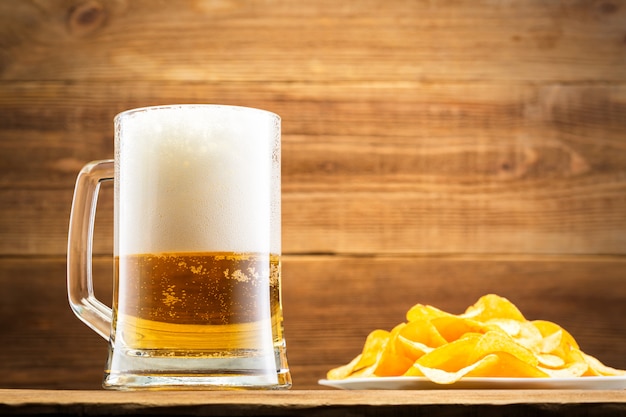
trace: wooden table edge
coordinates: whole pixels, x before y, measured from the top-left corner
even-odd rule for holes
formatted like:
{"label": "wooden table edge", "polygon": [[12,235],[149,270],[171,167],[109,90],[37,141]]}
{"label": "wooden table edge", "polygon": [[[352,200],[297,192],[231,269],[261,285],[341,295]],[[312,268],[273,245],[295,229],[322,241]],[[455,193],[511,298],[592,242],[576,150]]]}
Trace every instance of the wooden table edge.
{"label": "wooden table edge", "polygon": [[626,390],[543,390],[539,389],[521,390],[454,390],[450,389],[438,390],[297,390],[267,391],[243,390],[196,390],[142,391],[76,390],[22,389],[0,389],[0,404],[13,405],[41,403],[42,404],[74,404],[78,403],[91,404],[119,404],[130,403],[152,405],[224,404],[228,403],[255,404],[298,404],[302,405],[323,404],[351,405],[356,404],[380,405],[385,404],[501,404],[528,403],[626,403]]}

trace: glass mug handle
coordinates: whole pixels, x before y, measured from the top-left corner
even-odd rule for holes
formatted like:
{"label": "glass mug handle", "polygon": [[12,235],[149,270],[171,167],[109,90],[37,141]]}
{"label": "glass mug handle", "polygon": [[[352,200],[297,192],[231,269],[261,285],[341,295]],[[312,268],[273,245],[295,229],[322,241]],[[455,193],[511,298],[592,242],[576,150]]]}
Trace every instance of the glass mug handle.
{"label": "glass mug handle", "polygon": [[79,173],[76,181],[69,222],[67,259],[67,286],[69,303],[76,316],[101,336],[107,340],[110,336],[112,320],[112,310],[96,298],[93,291],[92,260],[93,233],[97,201],[100,185],[104,181],[111,181],[114,177],[114,159],[89,162]]}

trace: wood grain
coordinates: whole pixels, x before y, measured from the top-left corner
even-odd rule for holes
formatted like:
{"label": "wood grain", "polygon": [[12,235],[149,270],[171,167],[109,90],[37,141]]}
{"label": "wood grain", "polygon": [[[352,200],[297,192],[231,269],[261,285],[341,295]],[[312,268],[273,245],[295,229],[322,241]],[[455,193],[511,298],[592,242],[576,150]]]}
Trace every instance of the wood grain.
{"label": "wood grain", "polygon": [[150,1],[101,1],[83,2],[67,0],[40,2],[3,0],[0,4],[0,38],[4,39],[0,65],[3,80],[88,80],[113,81],[137,79],[229,82],[278,80],[293,81],[398,81],[417,80],[440,81],[462,80],[516,81],[624,81],[623,60],[626,11],[623,1],[554,3],[537,0],[500,3],[470,0],[436,3],[426,1],[390,2],[375,0],[342,2],[341,6],[331,0],[318,1],[309,5],[299,5],[283,0],[228,2],[185,1],[155,5]]}
{"label": "wood grain", "polygon": [[[0,206],[6,215],[0,221],[8,239],[0,241],[0,254],[59,254],[64,252],[72,189],[77,172],[87,161],[113,157],[112,117],[126,107],[169,102],[185,97],[184,101],[199,101],[201,96],[218,96],[235,104],[244,104],[242,89],[250,92],[247,103],[276,111],[283,116],[283,214],[284,252],[289,253],[454,253],[621,254],[626,250],[626,89],[620,86],[542,86],[514,85],[506,89],[494,84],[460,84],[430,85],[421,83],[364,85],[338,85],[329,92],[323,85],[305,84],[286,86],[281,84],[224,86],[139,83],[116,89],[96,82],[68,86],[55,82],[0,84],[0,135]],[[104,196],[101,209],[104,233],[96,238],[96,252],[105,254],[111,246],[112,198]],[[134,90],[140,96],[128,99],[124,92]]]}

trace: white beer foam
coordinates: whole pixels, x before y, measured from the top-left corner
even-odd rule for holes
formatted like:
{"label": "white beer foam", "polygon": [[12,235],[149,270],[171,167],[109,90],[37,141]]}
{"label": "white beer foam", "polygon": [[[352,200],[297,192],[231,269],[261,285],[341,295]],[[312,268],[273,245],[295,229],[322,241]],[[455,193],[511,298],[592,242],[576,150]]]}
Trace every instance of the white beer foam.
{"label": "white beer foam", "polygon": [[116,218],[118,229],[117,254],[212,251],[280,253],[280,119],[274,114],[260,110],[228,106],[187,106],[148,108],[123,115],[117,126],[116,156],[119,160],[116,182],[119,190]]}

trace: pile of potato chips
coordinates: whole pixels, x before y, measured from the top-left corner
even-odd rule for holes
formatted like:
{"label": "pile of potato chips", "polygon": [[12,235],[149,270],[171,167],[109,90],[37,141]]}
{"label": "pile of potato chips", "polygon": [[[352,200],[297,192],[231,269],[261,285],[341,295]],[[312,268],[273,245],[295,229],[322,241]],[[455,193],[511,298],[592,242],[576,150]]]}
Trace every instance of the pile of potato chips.
{"label": "pile of potato chips", "polygon": [[449,384],[465,377],[512,377],[565,378],[589,376],[609,376],[626,375],[626,371],[608,367],[595,358],[581,351],[576,341],[568,332],[553,322],[540,320],[528,321],[513,303],[504,298],[491,293],[482,297],[462,314],[454,315],[428,305],[416,304],[406,313],[407,322],[398,325],[390,331],[374,330],[367,337],[362,352],[349,363],[331,370],[327,374],[327,379],[334,380],[359,377],[412,376],[425,377],[436,383]]}

